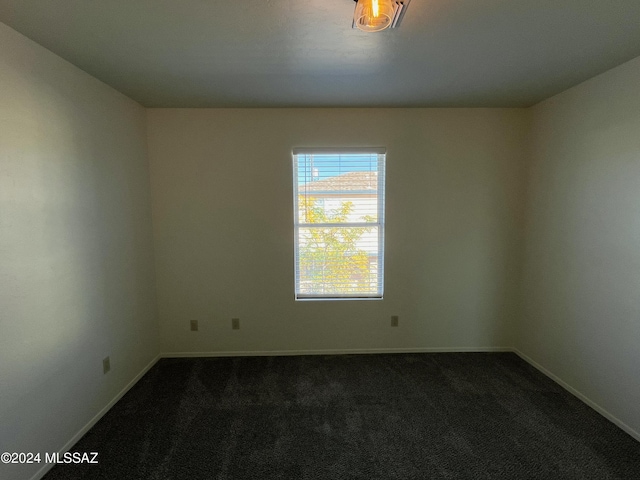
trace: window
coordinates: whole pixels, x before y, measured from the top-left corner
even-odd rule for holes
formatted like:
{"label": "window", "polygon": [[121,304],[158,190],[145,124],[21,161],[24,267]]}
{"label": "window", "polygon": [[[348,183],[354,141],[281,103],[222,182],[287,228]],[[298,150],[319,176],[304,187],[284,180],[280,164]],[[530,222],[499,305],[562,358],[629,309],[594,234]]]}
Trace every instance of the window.
{"label": "window", "polygon": [[384,215],[385,149],[345,149],[337,150],[311,149],[296,149],[293,154],[294,210],[295,244],[295,296],[297,300],[324,299],[381,299],[383,295],[384,261]]}

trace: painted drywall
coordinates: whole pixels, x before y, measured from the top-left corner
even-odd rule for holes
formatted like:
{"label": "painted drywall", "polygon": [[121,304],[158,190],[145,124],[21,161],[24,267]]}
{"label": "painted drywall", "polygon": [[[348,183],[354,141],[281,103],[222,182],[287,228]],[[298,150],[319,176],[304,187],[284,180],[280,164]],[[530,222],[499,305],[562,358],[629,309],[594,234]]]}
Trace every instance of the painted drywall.
{"label": "painted drywall", "polygon": [[[4,25],[0,27],[0,452],[42,452],[55,452],[64,446],[158,354],[157,307],[155,295],[148,167],[146,151],[145,111],[142,107]],[[29,479],[44,463],[19,466],[0,464],[0,479]],[[111,373],[102,376],[102,358],[111,355]]]}
{"label": "painted drywall", "polygon": [[535,106],[532,110],[531,152],[526,213],[522,316],[517,346],[523,353],[636,432],[640,430],[640,244],[640,57]]}
{"label": "painted drywall", "polygon": [[[479,349],[511,346],[510,334],[515,315],[514,291],[517,279],[521,224],[522,167],[527,123],[525,110],[509,109],[149,109],[148,118],[155,251],[162,351],[166,353],[301,352],[406,349]],[[387,148],[385,300],[294,302],[292,175],[291,151],[295,147],[323,147],[382,146]],[[189,320],[199,320],[199,332],[189,331]],[[241,330],[231,330],[231,318],[240,318]],[[400,316],[400,327],[390,327],[390,316]]]}

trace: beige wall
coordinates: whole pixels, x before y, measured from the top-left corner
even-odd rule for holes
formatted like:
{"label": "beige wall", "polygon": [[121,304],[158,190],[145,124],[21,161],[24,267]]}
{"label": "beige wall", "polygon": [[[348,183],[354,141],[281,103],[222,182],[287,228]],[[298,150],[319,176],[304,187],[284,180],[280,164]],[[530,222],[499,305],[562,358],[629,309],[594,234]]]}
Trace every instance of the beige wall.
{"label": "beige wall", "polygon": [[[61,449],[157,355],[157,322],[151,236],[149,188],[144,108],[0,23],[0,452],[51,452]],[[22,466],[0,465],[1,479],[30,478],[43,464]],[[102,373],[102,358],[111,355],[112,371],[104,377]]]}
{"label": "beige wall", "polygon": [[[527,117],[522,109],[237,109],[150,109],[148,123],[157,279],[163,353],[213,352],[340,351],[398,349],[476,349],[511,346],[510,330],[516,318],[514,307],[519,242],[523,160]],[[387,148],[386,260],[385,299],[379,301],[294,302],[293,265],[292,147],[383,146]],[[400,315],[400,328],[390,328],[390,315]],[[200,332],[189,332],[191,319],[200,320]],[[241,318],[241,330],[231,330],[231,317]]]}
{"label": "beige wall", "polygon": [[529,178],[523,292],[523,312],[517,346],[526,355],[620,421],[640,440],[640,252],[640,57],[630,62],[571,89],[532,108],[531,159]]}

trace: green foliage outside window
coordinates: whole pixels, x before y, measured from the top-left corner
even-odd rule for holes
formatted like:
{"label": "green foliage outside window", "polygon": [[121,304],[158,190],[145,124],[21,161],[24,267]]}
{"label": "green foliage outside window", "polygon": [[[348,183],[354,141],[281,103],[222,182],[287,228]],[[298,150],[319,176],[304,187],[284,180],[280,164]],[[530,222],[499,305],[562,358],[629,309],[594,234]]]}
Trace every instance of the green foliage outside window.
{"label": "green foliage outside window", "polygon": [[[319,224],[318,227],[304,227],[305,237],[300,246],[299,255],[301,278],[301,283],[311,289],[306,293],[325,294],[346,294],[365,291],[375,291],[375,285],[371,286],[369,254],[358,246],[358,242],[365,233],[371,232],[373,227],[349,226],[347,222],[354,209],[354,204],[350,201],[343,201],[339,208],[327,211],[316,204],[316,198],[300,196],[299,205],[306,224]],[[361,218],[361,222],[374,222],[374,218],[368,215]],[[322,227],[321,224],[339,224],[345,222],[345,227],[336,225]],[[315,291],[316,287],[323,290]]]}

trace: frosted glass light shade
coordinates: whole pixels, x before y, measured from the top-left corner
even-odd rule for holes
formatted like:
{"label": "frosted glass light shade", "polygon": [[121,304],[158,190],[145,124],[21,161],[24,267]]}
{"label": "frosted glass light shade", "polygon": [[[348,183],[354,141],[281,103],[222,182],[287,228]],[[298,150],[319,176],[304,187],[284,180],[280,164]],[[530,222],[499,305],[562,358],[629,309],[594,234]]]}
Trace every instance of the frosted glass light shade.
{"label": "frosted glass light shade", "polygon": [[383,30],[391,25],[394,13],[392,0],[358,0],[356,6],[354,14],[354,22],[357,28],[363,31],[372,32]]}

